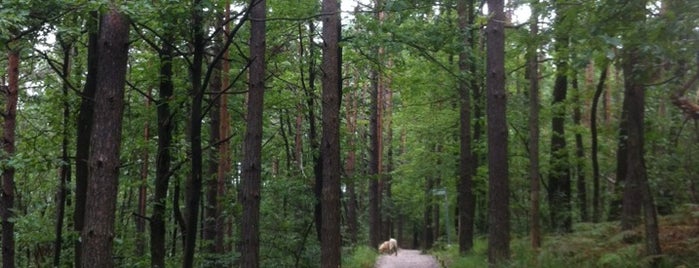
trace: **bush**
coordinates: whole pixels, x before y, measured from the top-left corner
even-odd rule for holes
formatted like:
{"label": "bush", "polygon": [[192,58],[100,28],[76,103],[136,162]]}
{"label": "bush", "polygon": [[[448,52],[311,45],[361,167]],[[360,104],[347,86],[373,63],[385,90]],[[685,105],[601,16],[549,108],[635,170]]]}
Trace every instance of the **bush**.
{"label": "bush", "polygon": [[353,268],[373,268],[376,261],[378,255],[375,249],[371,248],[367,246],[358,246],[352,249],[351,249],[343,255],[348,257],[343,258],[342,267]]}

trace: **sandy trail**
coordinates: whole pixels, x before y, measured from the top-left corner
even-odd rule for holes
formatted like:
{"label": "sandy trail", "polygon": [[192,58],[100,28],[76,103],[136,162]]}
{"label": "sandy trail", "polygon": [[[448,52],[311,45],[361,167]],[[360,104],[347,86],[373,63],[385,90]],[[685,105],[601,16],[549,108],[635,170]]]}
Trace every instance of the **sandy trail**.
{"label": "sandy trail", "polygon": [[418,250],[414,250],[402,249],[398,251],[398,256],[390,255],[381,255],[378,259],[374,267],[377,268],[440,268],[436,260],[433,256],[429,255],[424,255]]}

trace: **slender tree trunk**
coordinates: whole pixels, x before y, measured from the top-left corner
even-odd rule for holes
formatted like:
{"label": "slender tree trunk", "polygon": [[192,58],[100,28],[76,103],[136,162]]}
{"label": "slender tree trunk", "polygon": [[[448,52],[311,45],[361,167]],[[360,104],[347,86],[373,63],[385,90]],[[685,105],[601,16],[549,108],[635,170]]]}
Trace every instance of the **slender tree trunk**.
{"label": "slender tree trunk", "polygon": [[[209,151],[208,169],[206,176],[206,195],[204,207],[204,214],[202,232],[202,240],[206,241],[206,252],[212,254],[209,258],[214,260],[213,266],[217,265],[215,261],[218,258],[212,255],[216,253],[216,236],[218,236],[216,223],[218,216],[217,206],[218,200],[218,181],[219,163],[220,159],[219,155],[221,144],[218,142],[223,138],[220,133],[220,103],[219,98],[221,93],[221,76],[222,72],[220,63],[215,65],[211,81],[208,85],[212,96],[209,100],[211,104],[209,115],[210,120],[209,125],[209,141],[212,145]],[[219,43],[214,45],[217,54],[222,46],[219,39]]]}
{"label": "slender tree trunk", "polygon": [[[216,220],[216,228],[215,247],[214,252],[221,254],[225,252],[225,248],[224,243],[227,232],[226,221],[226,217],[223,217],[223,201],[222,197],[226,195],[226,185],[231,168],[231,158],[229,136],[231,135],[230,116],[227,109],[228,95],[226,91],[230,85],[229,76],[230,66],[228,49],[224,48],[223,60],[221,64],[221,83],[220,90],[222,94],[219,101],[219,133],[222,140],[219,146],[218,156],[217,185]],[[224,22],[230,18],[230,5],[226,5],[224,18]],[[224,29],[226,36],[230,34],[230,24],[226,23]]]}
{"label": "slender tree trunk", "polygon": [[593,98],[591,109],[590,121],[591,139],[591,153],[593,172],[593,200],[592,204],[593,208],[593,222],[598,222],[601,220],[602,210],[601,206],[600,175],[598,155],[598,137],[597,114],[597,108],[599,104],[600,97],[602,94],[607,76],[609,63],[605,61],[604,66],[600,72],[600,77]]}
{"label": "slender tree trunk", "polygon": [[432,210],[434,182],[432,177],[426,176],[425,179],[425,187],[424,196],[425,200],[424,204],[423,221],[424,226],[423,233],[423,237],[422,250],[428,250],[432,248],[434,241],[433,214]]}
{"label": "slender tree trunk", "polygon": [[489,216],[488,262],[492,267],[504,262],[509,259],[510,251],[509,242],[510,238],[509,201],[509,186],[507,148],[508,140],[507,133],[506,108],[505,74],[504,61],[504,42],[505,38],[504,25],[505,17],[503,0],[487,0],[490,13],[487,28],[487,75],[486,79],[487,89],[487,120],[488,146],[489,194],[488,210]]}
{"label": "slender tree trunk", "polygon": [[340,267],[341,261],[341,233],[340,228],[341,222],[340,203],[341,187],[340,176],[340,139],[339,129],[340,125],[341,89],[341,51],[339,46],[341,25],[340,20],[340,6],[338,0],[322,0],[322,14],[329,14],[322,17],[323,25],[322,35],[323,41],[323,60],[322,67],[323,71],[322,86],[322,128],[323,132],[321,144],[321,155],[323,171],[322,198],[322,214],[321,267],[328,268]]}
{"label": "slender tree trunk", "polygon": [[359,95],[358,91],[352,91],[348,93],[346,113],[347,141],[348,152],[345,161],[345,166],[344,168],[347,179],[347,208],[346,212],[348,233],[350,241],[354,246],[357,242],[358,229],[357,196],[355,182],[356,154],[356,139],[358,112],[358,103]]}
{"label": "slender tree trunk", "polygon": [[53,267],[58,267],[60,266],[63,243],[63,232],[65,213],[65,209],[68,190],[67,185],[70,180],[71,173],[71,169],[69,153],[69,135],[70,109],[69,94],[70,88],[68,83],[71,72],[71,53],[74,47],[73,41],[66,41],[59,37],[59,41],[63,51],[63,56],[62,73],[60,74],[63,78],[62,94],[63,100],[62,144],[61,155],[62,162],[59,168],[60,178],[57,194],[56,224],[55,228],[56,238],[54,245]]}
{"label": "slender tree trunk", "polygon": [[381,234],[380,199],[380,188],[379,186],[381,170],[381,127],[380,120],[381,122],[380,107],[380,96],[379,75],[377,71],[371,70],[371,77],[372,90],[371,95],[370,136],[369,175],[370,179],[369,184],[369,241],[371,247],[377,247],[381,241]]}
{"label": "slender tree trunk", "polygon": [[572,226],[570,164],[567,154],[565,132],[566,109],[567,109],[566,101],[568,78],[568,35],[562,27],[563,23],[566,19],[562,5],[557,2],[556,5],[558,15],[555,20],[556,30],[554,48],[556,52],[556,76],[554,84],[552,106],[552,117],[551,156],[550,160],[551,164],[551,169],[548,182],[548,198],[550,210],[550,221],[553,228],[556,232],[568,232],[572,231]]}
{"label": "slender tree trunk", "polygon": [[240,263],[241,267],[259,267],[260,263],[259,254],[260,239],[259,234],[260,230],[259,225],[261,190],[261,163],[263,120],[263,113],[265,77],[266,22],[266,0],[251,0],[250,18],[251,22],[250,53],[249,89],[247,111],[247,127],[244,140],[244,158],[242,164],[242,192],[241,190],[243,211],[241,226],[241,252]]}
{"label": "slender tree trunk", "polygon": [[[382,241],[381,218],[381,197],[382,165],[383,145],[382,141],[383,137],[382,119],[383,115],[382,106],[383,101],[382,96],[382,81],[378,66],[374,66],[371,71],[370,78],[372,87],[370,113],[370,145],[369,168],[369,175],[371,179],[369,185],[369,241],[371,247],[376,247]],[[376,11],[376,19],[381,23],[384,15],[383,11],[379,11],[383,5],[383,0],[374,0],[374,4]],[[382,48],[377,48],[376,53],[379,62],[381,62]]]}
{"label": "slender tree trunk", "polygon": [[[18,101],[19,83],[20,49],[16,47],[12,47],[8,54],[8,85],[5,95],[5,108],[2,114],[4,116],[3,125],[3,135],[1,144],[3,152],[3,163],[15,155],[16,115]],[[15,237],[14,232],[15,188],[14,173],[15,175],[15,167],[11,165],[5,165],[2,175],[2,192],[0,196],[0,200],[3,204],[0,208],[0,213],[2,217],[2,259],[3,267],[15,267]]]}
{"label": "slender tree trunk", "polygon": [[192,89],[192,98],[190,116],[190,134],[189,138],[191,154],[191,174],[186,183],[185,205],[186,209],[186,224],[183,267],[189,268],[193,266],[194,256],[196,244],[200,202],[201,198],[203,170],[202,139],[202,104],[204,92],[202,77],[202,68],[206,45],[204,30],[201,0],[194,0],[192,8],[193,50],[192,64],[190,68],[190,72]]}
{"label": "slender tree trunk", "polygon": [[[100,17],[96,11],[92,11],[87,21],[86,26],[88,30],[87,73],[84,89],[81,95],[81,102],[79,110],[76,138],[75,187],[75,204],[73,216],[74,228],[77,234],[81,234],[84,226],[84,220],[88,179],[88,167],[87,163],[93,120],[95,90],[96,92],[99,45],[98,47]],[[82,267],[82,239],[79,238],[74,241],[75,245],[74,265],[77,267]]]}
{"label": "slender tree trunk", "polygon": [[[576,183],[578,202],[581,220],[583,222],[589,222],[589,218],[587,200],[587,185],[585,176],[584,153],[584,149],[582,133],[580,131],[576,131],[575,136],[575,148],[576,158],[575,162],[576,174]],[[579,88],[577,76],[574,76],[572,83],[572,87],[575,92],[574,99],[575,105],[574,103],[573,119],[574,123],[579,129],[583,129],[581,108],[582,104],[580,97],[583,91]]]}
{"label": "slender tree trunk", "polygon": [[539,117],[540,106],[539,87],[538,42],[539,35],[538,6],[538,0],[531,4],[534,6],[532,14],[530,18],[530,36],[533,40],[532,44],[528,47],[528,68],[529,90],[529,117],[528,121],[529,127],[529,154],[530,200],[531,204],[530,213],[530,236],[532,248],[537,249],[541,248],[541,238],[540,201],[540,180],[539,155],[540,128]]}
{"label": "slender tree trunk", "polygon": [[466,75],[470,69],[468,65],[473,64],[474,57],[469,56],[468,50],[472,41],[468,30],[470,17],[474,15],[469,12],[473,10],[473,1],[462,0],[457,2],[457,8],[459,28],[462,33],[462,39],[465,46],[459,54],[459,59],[458,63],[462,78],[459,85],[460,101],[460,148],[459,171],[458,196],[458,225],[459,251],[462,255],[468,253],[473,247],[474,224],[475,208],[475,199],[473,195],[473,187],[472,176],[473,178],[472,164],[474,155],[472,150],[471,139],[471,91]]}
{"label": "slender tree trunk", "polygon": [[90,142],[90,155],[88,159],[89,177],[86,199],[84,226],[82,237],[83,267],[114,267],[112,248],[115,230],[114,228],[120,163],[119,158],[123,106],[128,54],[129,20],[115,8],[111,7],[103,17],[101,23],[100,31],[97,81],[96,88],[92,134]]}
{"label": "slender tree trunk", "polygon": [[624,79],[624,98],[628,104],[627,122],[628,132],[626,140],[627,149],[626,160],[628,165],[626,175],[623,191],[622,208],[620,220],[622,230],[630,230],[641,224],[643,203],[644,181],[646,177],[646,172],[643,159],[644,149],[643,151],[644,143],[643,135],[644,127],[644,87],[639,80],[643,78],[643,74],[635,68],[644,68],[640,65],[639,52],[633,50],[638,48],[629,47],[625,54],[623,65]]}
{"label": "slender tree trunk", "polygon": [[165,215],[170,176],[172,133],[174,126],[170,109],[170,103],[173,93],[172,72],[172,48],[170,43],[172,39],[167,33],[163,38],[162,48],[159,53],[160,68],[159,85],[159,95],[157,105],[158,129],[158,140],[156,162],[156,168],[155,187],[153,197],[153,203],[152,214],[150,222],[151,262],[151,267],[157,268],[161,268],[165,267],[165,236],[166,234]]}
{"label": "slender tree trunk", "polygon": [[[148,148],[144,148],[142,153],[141,180],[141,184],[139,187],[138,214],[140,214],[135,218],[136,230],[136,255],[140,257],[145,253],[145,233],[146,223],[145,219],[146,211],[147,193],[149,166],[150,165]],[[150,141],[150,124],[148,120],[144,124],[144,134],[143,132],[144,141],[147,145]],[[146,110],[150,110],[151,101],[151,91],[149,90],[145,106]]]}

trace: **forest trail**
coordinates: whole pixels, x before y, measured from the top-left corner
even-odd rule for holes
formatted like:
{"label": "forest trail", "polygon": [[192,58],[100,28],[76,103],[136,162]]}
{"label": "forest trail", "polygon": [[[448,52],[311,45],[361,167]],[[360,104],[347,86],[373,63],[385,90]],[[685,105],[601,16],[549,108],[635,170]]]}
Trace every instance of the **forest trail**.
{"label": "forest trail", "polygon": [[374,268],[439,268],[436,258],[430,255],[421,254],[420,250],[414,250],[402,249],[398,251],[398,256],[392,255],[382,255],[378,258]]}

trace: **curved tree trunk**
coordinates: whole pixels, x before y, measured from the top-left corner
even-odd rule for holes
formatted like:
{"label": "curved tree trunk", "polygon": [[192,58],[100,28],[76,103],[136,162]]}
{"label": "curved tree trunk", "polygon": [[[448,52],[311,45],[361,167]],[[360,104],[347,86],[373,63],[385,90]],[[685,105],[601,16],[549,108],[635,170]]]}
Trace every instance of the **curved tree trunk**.
{"label": "curved tree trunk", "polygon": [[593,222],[599,222],[601,219],[601,215],[600,184],[600,176],[598,156],[598,137],[597,114],[597,107],[598,107],[600,98],[603,92],[609,65],[606,61],[600,73],[600,77],[592,101],[590,121],[591,139],[591,153],[593,173],[593,200],[592,204],[593,208],[593,216],[592,218]]}

